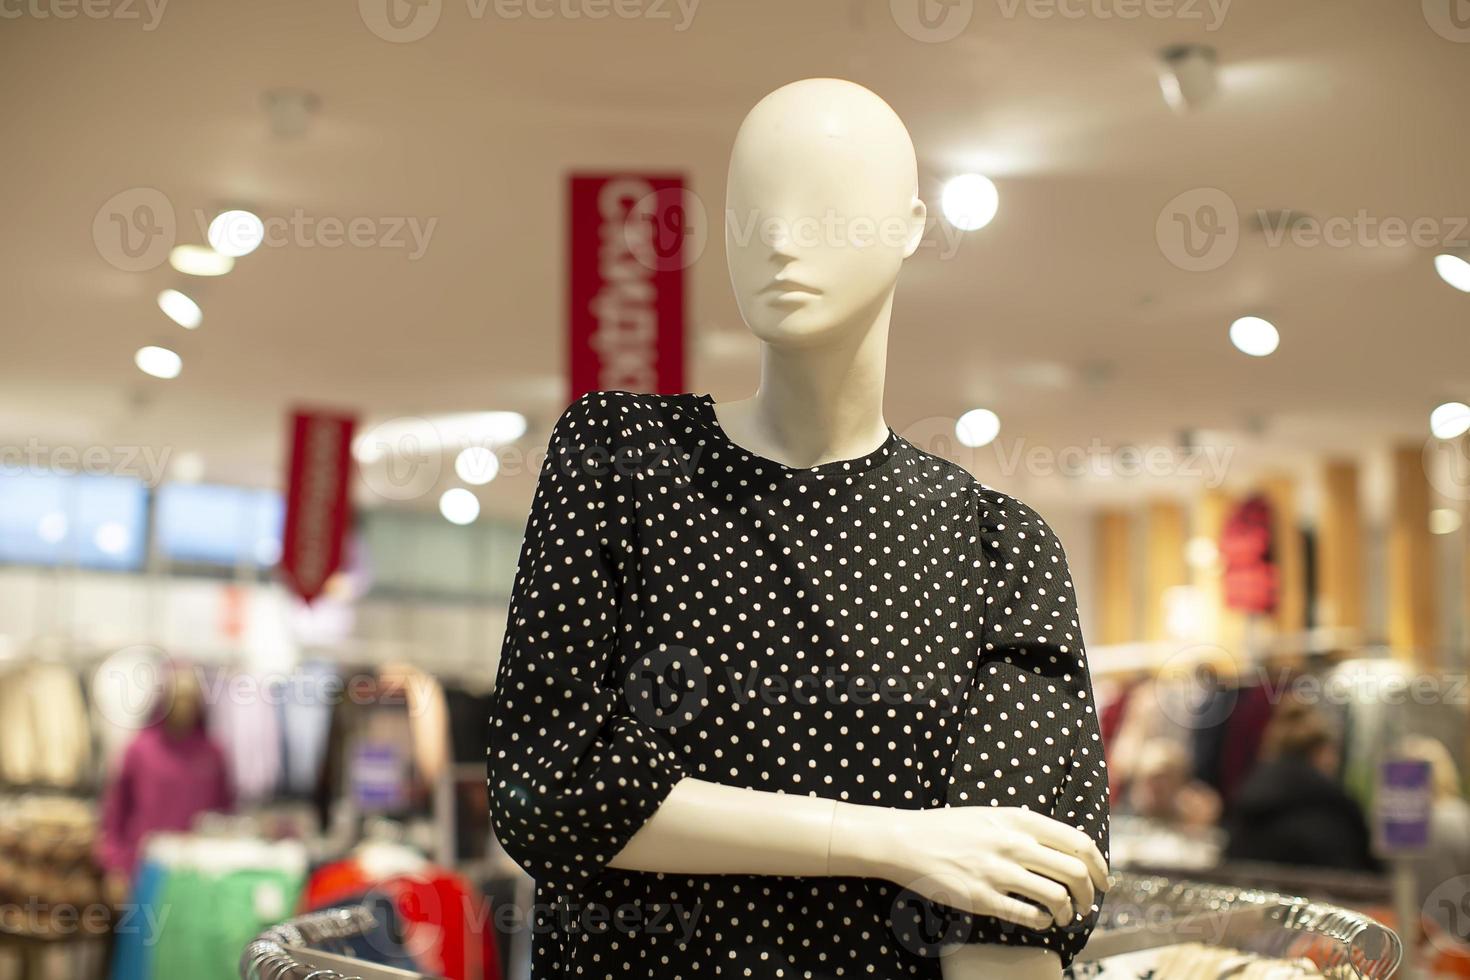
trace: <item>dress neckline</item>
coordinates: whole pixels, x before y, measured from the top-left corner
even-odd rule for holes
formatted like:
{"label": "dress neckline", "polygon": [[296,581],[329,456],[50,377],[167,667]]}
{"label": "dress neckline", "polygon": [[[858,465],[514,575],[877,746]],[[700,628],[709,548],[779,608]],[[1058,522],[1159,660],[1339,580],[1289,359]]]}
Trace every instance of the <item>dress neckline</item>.
{"label": "dress neckline", "polygon": [[695,415],[720,447],[733,452],[738,458],[763,469],[767,468],[786,475],[795,477],[836,475],[843,476],[864,473],[884,463],[897,451],[903,439],[891,426],[887,426],[887,437],[878,447],[858,457],[829,461],[808,467],[792,466],[762,455],[735,442],[728,434],[718,419],[713,396],[708,393],[696,393],[690,395]]}

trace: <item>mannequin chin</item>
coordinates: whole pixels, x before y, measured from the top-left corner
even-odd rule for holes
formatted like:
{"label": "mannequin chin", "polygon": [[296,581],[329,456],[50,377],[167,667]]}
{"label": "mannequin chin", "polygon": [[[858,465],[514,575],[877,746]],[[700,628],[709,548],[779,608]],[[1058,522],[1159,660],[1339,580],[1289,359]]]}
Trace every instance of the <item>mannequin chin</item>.
{"label": "mannequin chin", "polygon": [[727,188],[726,245],[733,288],[743,318],[756,337],[771,344],[798,346],[821,343],[884,321],[903,260],[914,252],[923,233],[927,208],[917,197],[917,166],[913,144],[901,120],[881,98],[858,84],[835,79],[809,79],[784,86],[764,98],[749,113],[739,129],[732,152]]}

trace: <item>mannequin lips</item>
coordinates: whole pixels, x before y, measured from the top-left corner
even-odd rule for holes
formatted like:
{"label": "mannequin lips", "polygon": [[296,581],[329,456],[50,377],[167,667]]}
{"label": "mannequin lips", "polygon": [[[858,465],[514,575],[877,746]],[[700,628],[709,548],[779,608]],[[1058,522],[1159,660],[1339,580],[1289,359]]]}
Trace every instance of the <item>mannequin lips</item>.
{"label": "mannequin lips", "polygon": [[777,279],[772,281],[761,290],[761,294],[770,297],[772,302],[783,303],[802,303],[820,296],[823,292],[816,288],[796,281],[784,279]]}

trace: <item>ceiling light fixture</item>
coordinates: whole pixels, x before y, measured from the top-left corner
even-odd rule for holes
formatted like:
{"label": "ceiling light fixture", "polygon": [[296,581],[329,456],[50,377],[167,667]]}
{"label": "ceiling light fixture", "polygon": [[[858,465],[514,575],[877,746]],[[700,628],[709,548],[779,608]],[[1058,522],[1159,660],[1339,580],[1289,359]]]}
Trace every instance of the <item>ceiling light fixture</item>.
{"label": "ceiling light fixture", "polygon": [[981,174],[969,173],[954,177],[947,182],[942,190],[941,207],[946,218],[952,226],[963,231],[973,231],[984,227],[992,221],[998,209],[998,192],[993,182]]}
{"label": "ceiling light fixture", "polygon": [[1161,59],[1160,82],[1165,100],[1174,111],[1182,114],[1197,109],[1213,99],[1218,89],[1218,77],[1216,67],[1216,52],[1213,47],[1196,44],[1177,44],[1164,49],[1160,54]]}
{"label": "ceiling light fixture", "polygon": [[159,293],[157,300],[160,309],[173,321],[186,329],[194,330],[202,324],[202,310],[192,298],[175,289],[166,289]]}
{"label": "ceiling light fixture", "polygon": [[1257,357],[1268,356],[1277,350],[1280,341],[1279,330],[1270,322],[1258,316],[1247,316],[1239,318],[1232,323],[1229,330],[1230,340],[1237,349],[1246,354]]}
{"label": "ceiling light fixture", "polygon": [[135,364],[144,373],[156,378],[167,380],[175,378],[182,372],[182,358],[175,352],[162,346],[144,346],[135,353]]}
{"label": "ceiling light fixture", "polygon": [[169,260],[172,267],[178,272],[193,276],[208,277],[225,275],[231,271],[234,265],[234,258],[220,253],[208,246],[187,244],[174,247],[171,251]]}

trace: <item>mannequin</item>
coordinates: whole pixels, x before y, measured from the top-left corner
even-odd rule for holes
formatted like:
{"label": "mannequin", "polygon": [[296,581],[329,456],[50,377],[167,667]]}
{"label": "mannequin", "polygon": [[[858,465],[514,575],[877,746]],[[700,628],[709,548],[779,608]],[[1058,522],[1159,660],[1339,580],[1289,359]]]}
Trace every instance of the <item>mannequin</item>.
{"label": "mannequin", "polygon": [[[882,404],[889,324],[898,272],[920,243],[928,212],[917,194],[917,164],[910,136],[893,110],[870,90],[837,79],[809,79],[777,89],[751,110],[736,136],[729,173],[726,234],[730,274],[743,319],[763,344],[759,388],[749,399],[712,404],[714,424],[736,452],[797,471],[835,466],[885,450],[898,439],[883,419]],[[1020,806],[947,806],[911,809],[735,786],[686,774],[677,780],[606,867],[666,875],[881,879],[950,907],[1038,930],[1074,923],[1106,888],[1107,865],[1094,840],[1075,826]],[[986,977],[1056,978],[1063,966],[1052,949],[977,942],[946,947],[940,961],[944,980]],[[521,846],[517,824],[526,799],[505,797],[508,787],[523,795],[527,777],[495,761],[496,749],[520,736],[492,735],[491,796],[506,847]],[[537,685],[517,680],[514,693],[534,691]]]}

